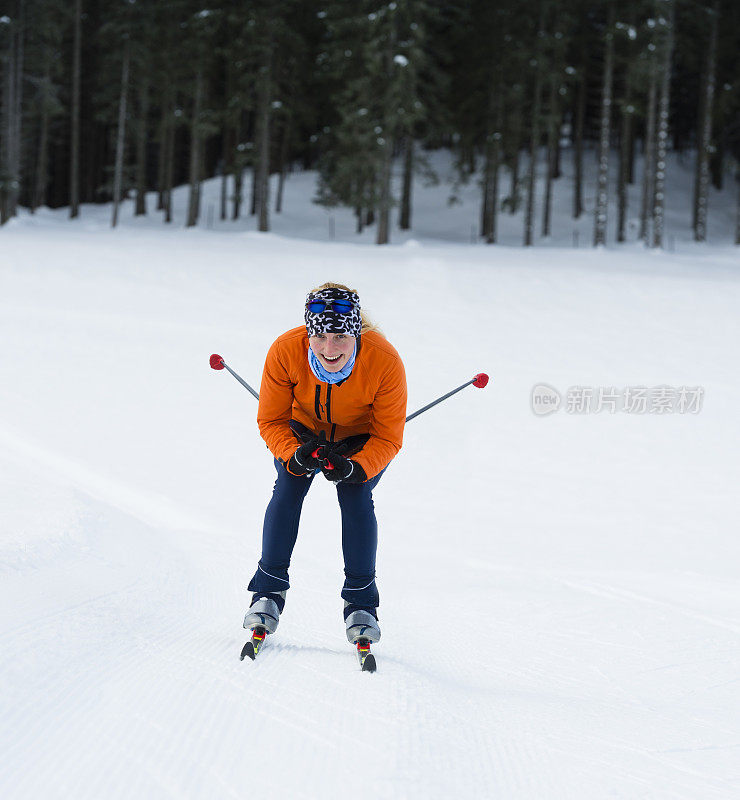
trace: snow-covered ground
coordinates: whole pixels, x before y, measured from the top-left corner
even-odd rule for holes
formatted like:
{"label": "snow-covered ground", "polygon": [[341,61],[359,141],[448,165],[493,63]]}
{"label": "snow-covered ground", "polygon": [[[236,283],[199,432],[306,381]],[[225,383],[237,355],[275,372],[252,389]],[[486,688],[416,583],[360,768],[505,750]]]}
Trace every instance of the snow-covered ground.
{"label": "snow-covered ground", "polygon": [[[310,204],[314,175],[291,175],[275,234],[254,234],[247,223],[208,225],[207,207],[217,207],[218,181],[206,185],[203,227],[165,229],[157,218],[133,220],[127,203],[119,229],[108,229],[110,208],[84,207],[81,219],[68,223],[65,211],[25,214],[0,230],[0,751],[0,795],[4,798],[403,798],[734,798],[740,795],[740,542],[738,535],[740,258],[732,245],[732,190],[713,196],[710,220],[718,246],[695,246],[679,233],[692,168],[673,169],[672,253],[651,253],[634,243],[622,249],[589,250],[592,219],[582,220],[581,249],[571,249],[570,186],[559,181],[553,246],[529,249],[465,245],[478,214],[475,185],[464,188],[463,201],[442,217],[449,187],[417,188],[415,230],[387,248],[354,243],[351,214],[334,210],[336,242],[328,242],[328,212]],[[318,479],[306,502],[282,625],[255,662],[239,662],[247,583],[259,554],[262,518],[273,484],[273,464],[255,428],[256,402],[228,374],[208,369],[208,355],[217,351],[246,379],[258,386],[265,351],[276,335],[300,322],[304,293],[326,279],[352,284],[406,361],[411,411],[484,370],[493,378],[484,392],[470,388],[408,424],[403,450],[377,488],[382,633],[376,675],[361,674],[341,624],[339,512],[330,485]],[[569,387],[703,387],[700,413],[558,413],[537,417],[529,404],[533,385],[547,383],[565,396]],[[502,220],[502,240],[514,245],[522,239],[520,218]]]}

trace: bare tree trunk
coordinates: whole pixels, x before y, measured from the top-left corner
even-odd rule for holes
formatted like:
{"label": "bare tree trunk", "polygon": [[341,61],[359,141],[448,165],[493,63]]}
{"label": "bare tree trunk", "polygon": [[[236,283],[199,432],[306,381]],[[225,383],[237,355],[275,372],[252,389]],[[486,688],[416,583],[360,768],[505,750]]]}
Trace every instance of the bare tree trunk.
{"label": "bare tree trunk", "polygon": [[586,103],[586,92],[585,59],[579,81],[575,113],[574,136],[574,190],[573,217],[578,220],[583,212],[583,138]]}
{"label": "bare tree trunk", "polygon": [[624,96],[621,111],[620,152],[618,186],[618,207],[617,242],[626,242],[627,198],[627,185],[629,181],[632,116],[632,80],[631,65],[627,63],[626,67]]}
{"label": "bare tree trunk", "polygon": [[42,100],[39,141],[34,186],[31,204],[32,214],[39,207],[46,204],[46,192],[48,180],[48,159],[50,115],[51,73],[51,61],[48,55],[44,59],[44,70]]}
{"label": "bare tree trunk", "polygon": [[15,127],[13,116],[15,109],[14,95],[16,86],[15,74],[14,70],[16,65],[15,48],[16,41],[15,32],[16,20],[10,29],[9,44],[3,72],[2,103],[2,116],[0,124],[0,224],[5,224],[11,216],[11,186],[13,179],[13,139]]}
{"label": "bare tree trunk", "polygon": [[[497,234],[497,213],[501,152],[501,135],[500,131],[501,123],[500,114],[498,114],[494,128],[488,132],[487,138],[484,171],[483,198],[481,220],[481,234],[485,239],[487,244],[492,244],[496,242]],[[500,112],[500,98],[497,96],[497,107]]]}
{"label": "bare tree trunk", "polygon": [[79,159],[80,137],[80,122],[81,42],[82,0],[75,0],[72,85],[70,172],[70,218],[76,218],[79,214]]}
{"label": "bare tree trunk", "polygon": [[507,158],[510,163],[510,184],[507,204],[511,215],[518,213],[519,207],[520,169],[521,129],[522,124],[520,108],[522,103],[521,93],[516,92],[513,98],[511,109],[508,116],[506,148]]}
{"label": "bare tree trunk", "polygon": [[740,245],[740,166],[737,166],[735,173],[735,178],[738,189],[737,211],[736,216],[735,243],[736,245]]}
{"label": "bare tree trunk", "polygon": [[608,11],[603,82],[602,91],[597,192],[594,231],[594,246],[605,246],[607,237],[608,197],[608,174],[611,121],[612,89],[614,53],[614,4],[610,1]]}
{"label": "bare tree trunk", "polygon": [[221,221],[226,221],[228,216],[228,182],[229,176],[233,171],[233,165],[235,142],[232,140],[233,130],[227,121],[224,125],[222,133],[221,177],[220,198],[220,217]]}
{"label": "bare tree trunk", "polygon": [[489,230],[486,239],[487,244],[494,244],[497,240],[498,201],[501,157],[501,138],[499,133],[496,138],[494,145],[493,181],[489,197],[489,213],[490,221],[488,226]]}
{"label": "bare tree trunk", "polygon": [[166,128],[166,134],[164,156],[165,161],[164,165],[163,184],[163,198],[165,214],[165,222],[169,224],[172,220],[172,197],[174,162],[175,128],[173,115],[174,111],[174,96],[171,100],[169,119]]}
{"label": "bare tree trunk", "polygon": [[258,144],[257,151],[258,159],[255,172],[256,210],[258,217],[258,231],[263,232],[269,231],[269,187],[270,165],[270,124],[272,68],[272,59],[271,44],[266,60],[261,70],[258,95]]}
{"label": "bare tree trunk", "polygon": [[2,117],[0,125],[0,224],[4,224],[9,218],[16,215],[21,175],[21,137],[24,25],[25,9],[23,0],[16,0],[15,11],[12,20],[6,17],[9,43],[3,64]]}
{"label": "bare tree trunk", "polygon": [[647,102],[647,115],[644,144],[643,173],[641,207],[640,239],[648,243],[651,233],[650,229],[653,221],[655,165],[655,128],[657,85],[657,66],[654,55],[651,59],[650,78]]}
{"label": "bare tree trunk", "polygon": [[194,227],[198,222],[200,211],[201,151],[200,119],[202,110],[203,80],[203,69],[199,64],[195,82],[195,90],[191,131],[190,156],[190,174],[189,178],[190,186],[189,200],[186,227]]}
{"label": "bare tree trunk", "polygon": [[256,162],[252,167],[251,195],[250,208],[250,215],[253,217],[256,213],[259,200],[258,170]]}
{"label": "bare tree trunk", "polygon": [[147,171],[147,140],[149,105],[149,85],[147,77],[142,77],[140,90],[139,117],[137,129],[136,176],[137,191],[136,193],[135,216],[146,215],[147,211],[146,207]]}
{"label": "bare tree trunk", "polygon": [[282,207],[286,171],[290,140],[292,128],[292,117],[288,117],[285,121],[284,125],[279,157],[279,176],[278,185],[275,208],[275,213],[281,213]]}
{"label": "bare tree trunk", "polygon": [[519,206],[519,188],[520,156],[518,146],[512,154],[511,169],[510,171],[509,210],[511,214],[517,213]]}
{"label": "bare tree trunk", "polygon": [[242,200],[243,186],[243,177],[244,171],[243,167],[240,165],[234,169],[234,189],[232,213],[232,220],[236,220],[240,218]]}
{"label": "bare tree trunk", "polygon": [[724,166],[725,156],[728,144],[728,139],[727,128],[725,128],[718,133],[713,154],[711,154],[710,163],[711,181],[713,186],[720,192],[723,188]]}
{"label": "bare tree trunk", "polygon": [[560,110],[556,123],[555,150],[555,159],[553,175],[553,179],[557,180],[562,177],[561,160],[562,153],[561,136],[563,121],[563,111]]}
{"label": "bare tree trunk", "polygon": [[545,0],[540,0],[540,14],[539,19],[533,99],[532,117],[530,129],[530,155],[527,182],[527,200],[524,231],[524,246],[532,246],[534,237],[534,212],[536,177],[536,166],[539,143],[539,129],[541,109],[541,88],[543,69],[543,43],[545,35]]}
{"label": "bare tree trunk", "polygon": [[655,197],[653,219],[653,232],[652,245],[655,249],[663,247],[664,228],[665,184],[668,137],[670,102],[670,85],[674,37],[675,0],[666,0],[669,6],[662,56],[660,102],[659,104],[655,178]]}
{"label": "bare tree trunk", "polygon": [[20,192],[21,170],[21,140],[22,102],[24,55],[25,9],[24,0],[17,0],[17,23],[14,27],[15,31],[15,63],[13,67],[13,74],[15,82],[13,94],[14,106],[12,112],[13,127],[12,132],[12,138],[11,181],[9,195],[9,216],[16,216],[18,200]]}
{"label": "bare tree trunk", "polygon": [[540,0],[540,19],[538,29],[538,39],[533,96],[532,117],[530,131],[530,155],[527,179],[527,200],[524,230],[524,246],[532,246],[534,235],[534,211],[537,155],[539,146],[539,128],[541,108],[541,89],[543,66],[543,60],[542,43],[544,39],[545,15],[545,7],[544,0]]}
{"label": "bare tree trunk", "polygon": [[[527,197],[524,232],[524,246],[532,246],[534,235],[534,213],[536,178],[536,167],[539,139],[539,125],[533,120],[531,130],[530,154],[527,177]],[[539,75],[535,80],[535,98],[533,114],[540,115],[540,80]]]}
{"label": "bare tree trunk", "polygon": [[31,208],[31,212],[34,213],[36,209],[47,204],[46,199],[46,191],[48,179],[48,154],[49,132],[49,113],[45,108],[42,113],[36,171],[36,178],[33,193]]}
{"label": "bare tree trunk", "polygon": [[168,131],[168,117],[170,112],[169,95],[169,86],[165,92],[162,102],[161,117],[160,116],[158,139],[159,144],[158,151],[157,182],[158,195],[157,204],[157,210],[163,210],[165,207],[164,197],[165,187],[165,169]]}
{"label": "bare tree trunk", "polygon": [[490,216],[489,211],[490,195],[492,191],[492,160],[490,157],[490,148],[488,144],[486,146],[484,160],[482,186],[482,198],[480,218],[480,226],[479,235],[484,238],[487,237],[489,226],[489,220]]}
{"label": "bare tree trunk", "polygon": [[700,176],[701,170],[701,151],[703,127],[704,115],[704,104],[706,97],[706,92],[708,76],[704,68],[700,80],[697,114],[696,155],[694,173],[693,199],[692,206],[692,230],[695,236],[696,232],[698,213]]}
{"label": "bare tree trunk", "polygon": [[495,119],[493,125],[493,131],[488,131],[486,151],[483,212],[482,217],[481,233],[485,238],[487,244],[495,244],[497,237],[497,220],[501,149],[503,114],[501,98],[501,79],[496,84],[495,99],[491,97],[491,102],[495,103]]}
{"label": "bare tree trunk", "polygon": [[709,171],[709,161],[711,142],[713,104],[715,85],[715,70],[719,8],[719,0],[715,0],[711,12],[711,25],[709,46],[707,56],[704,97],[702,99],[702,116],[700,122],[700,133],[697,150],[698,173],[695,192],[696,198],[696,215],[694,228],[696,241],[706,241],[709,184],[710,180]]}
{"label": "bare tree trunk", "polygon": [[223,161],[222,163],[222,169],[220,191],[220,207],[219,218],[224,222],[227,218],[227,208],[228,186],[228,173],[223,166]]}
{"label": "bare tree trunk", "polygon": [[376,244],[380,245],[389,243],[389,225],[391,198],[391,177],[393,144],[388,133],[386,133],[384,147],[384,151],[380,177],[379,211]]}
{"label": "bare tree trunk", "polygon": [[407,133],[404,143],[404,158],[403,179],[401,203],[401,210],[399,224],[400,230],[409,230],[411,227],[411,203],[414,163],[414,141],[411,134]]}
{"label": "bare tree trunk", "polygon": [[557,124],[558,120],[557,113],[557,88],[555,77],[551,76],[550,81],[547,144],[548,164],[547,169],[545,199],[544,205],[542,234],[545,238],[551,236],[552,184],[556,174],[557,158],[557,142],[558,138]]}
{"label": "bare tree trunk", "polygon": [[116,149],[114,176],[113,205],[112,219],[111,224],[113,228],[117,226],[119,205],[121,201],[122,189],[125,140],[125,130],[127,97],[129,77],[130,44],[128,40],[125,45],[122,69]]}

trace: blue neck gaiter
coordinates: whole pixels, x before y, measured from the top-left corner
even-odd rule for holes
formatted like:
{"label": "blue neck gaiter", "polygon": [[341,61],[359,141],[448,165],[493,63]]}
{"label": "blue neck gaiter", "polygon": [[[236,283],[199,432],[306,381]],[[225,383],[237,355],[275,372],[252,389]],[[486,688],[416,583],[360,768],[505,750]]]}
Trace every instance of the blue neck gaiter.
{"label": "blue neck gaiter", "polygon": [[355,341],[354,349],[345,366],[340,370],[336,372],[329,372],[324,369],[319,360],[310,347],[308,349],[308,360],[311,370],[317,379],[329,384],[335,384],[348,378],[352,371],[355,361],[357,350],[357,342]]}

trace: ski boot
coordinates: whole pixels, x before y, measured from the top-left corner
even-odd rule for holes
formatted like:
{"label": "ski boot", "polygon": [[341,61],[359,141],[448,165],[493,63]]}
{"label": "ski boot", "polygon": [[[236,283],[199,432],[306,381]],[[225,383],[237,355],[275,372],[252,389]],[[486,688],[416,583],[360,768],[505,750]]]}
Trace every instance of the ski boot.
{"label": "ski boot", "polygon": [[271,634],[275,632],[279,623],[279,617],[285,603],[286,590],[279,593],[255,593],[248,611],[245,616],[243,626],[247,630],[258,628],[264,629],[266,633]]}
{"label": "ski boot", "polygon": [[268,634],[274,633],[278,626],[280,614],[284,606],[286,591],[278,593],[258,593],[254,594],[251,605],[245,617],[243,625],[245,629],[252,631],[252,638],[243,647],[240,658],[250,657],[251,661],[255,659]]}
{"label": "ski boot", "polygon": [[379,642],[381,636],[381,632],[379,626],[376,612],[374,608],[358,606],[345,601],[344,612],[344,616],[348,641],[354,644],[360,639],[364,639],[371,643]]}
{"label": "ski boot", "polygon": [[375,656],[370,652],[370,645],[380,640],[381,635],[375,608],[358,606],[345,601],[344,614],[348,641],[356,646],[358,659],[362,671],[375,672],[376,668]]}

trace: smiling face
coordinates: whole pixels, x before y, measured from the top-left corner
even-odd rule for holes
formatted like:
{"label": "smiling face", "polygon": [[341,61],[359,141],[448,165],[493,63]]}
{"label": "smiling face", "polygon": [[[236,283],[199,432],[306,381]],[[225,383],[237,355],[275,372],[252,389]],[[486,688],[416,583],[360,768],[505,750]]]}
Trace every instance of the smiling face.
{"label": "smiling face", "polygon": [[322,333],[309,337],[310,347],[319,360],[323,368],[328,372],[337,372],[343,368],[352,354],[355,346],[355,337],[339,333]]}

